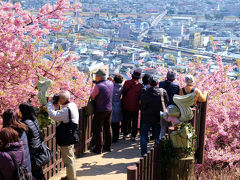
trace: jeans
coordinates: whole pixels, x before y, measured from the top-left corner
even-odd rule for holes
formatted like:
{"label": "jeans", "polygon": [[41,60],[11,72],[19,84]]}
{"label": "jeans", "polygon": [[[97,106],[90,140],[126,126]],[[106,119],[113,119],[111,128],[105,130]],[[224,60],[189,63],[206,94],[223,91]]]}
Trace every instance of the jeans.
{"label": "jeans", "polygon": [[161,140],[164,136],[165,137],[167,129],[166,127],[161,127],[160,135],[159,139]]}
{"label": "jeans", "polygon": [[141,137],[140,141],[141,147],[141,155],[143,155],[147,153],[147,148],[148,134],[150,130],[151,126],[152,128],[152,130],[153,136],[155,140],[155,144],[158,144],[159,143],[160,129],[160,124],[154,124],[142,123],[141,128]]}
{"label": "jeans", "polygon": [[74,150],[74,145],[71,145],[67,146],[60,146],[61,153],[62,155],[63,163],[66,165],[67,177],[69,180],[75,180],[76,178],[76,172],[75,161],[74,163],[75,159]]}

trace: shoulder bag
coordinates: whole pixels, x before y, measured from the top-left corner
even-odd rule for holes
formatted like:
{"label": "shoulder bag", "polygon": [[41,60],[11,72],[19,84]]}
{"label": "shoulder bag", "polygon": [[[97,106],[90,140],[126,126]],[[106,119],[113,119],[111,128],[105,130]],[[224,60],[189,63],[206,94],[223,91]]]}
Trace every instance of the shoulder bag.
{"label": "shoulder bag", "polygon": [[40,136],[42,143],[41,141],[41,145],[37,148],[32,151],[31,152],[31,161],[33,169],[38,169],[47,164],[52,158],[52,153],[50,149],[46,145],[41,134],[41,132],[39,128],[35,123],[36,122],[33,122],[38,130],[41,137]]}
{"label": "shoulder bag", "polygon": [[86,107],[86,112],[85,110],[86,114],[87,115],[89,115],[87,116],[94,114],[94,103],[92,99],[91,98],[90,96],[88,102],[88,103]]}
{"label": "shoulder bag", "polygon": [[60,146],[67,146],[78,143],[80,139],[79,136],[79,131],[78,124],[73,123],[72,121],[71,112],[69,107],[67,107],[68,109],[69,121],[70,122],[66,123],[61,122],[56,128],[56,143]]}
{"label": "shoulder bag", "polygon": [[14,164],[14,166],[16,169],[13,175],[13,180],[31,180],[31,176],[30,172],[28,172],[27,168],[23,165],[24,153],[23,151],[22,154],[22,159],[21,164],[18,164],[16,159],[16,155],[15,157],[14,153],[11,152],[7,152],[10,156]]}

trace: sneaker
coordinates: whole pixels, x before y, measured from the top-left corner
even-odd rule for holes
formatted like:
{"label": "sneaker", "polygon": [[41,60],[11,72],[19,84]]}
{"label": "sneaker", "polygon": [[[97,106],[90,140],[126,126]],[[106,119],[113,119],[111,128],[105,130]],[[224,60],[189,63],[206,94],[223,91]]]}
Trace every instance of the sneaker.
{"label": "sneaker", "polygon": [[123,140],[126,140],[126,136],[123,136]]}

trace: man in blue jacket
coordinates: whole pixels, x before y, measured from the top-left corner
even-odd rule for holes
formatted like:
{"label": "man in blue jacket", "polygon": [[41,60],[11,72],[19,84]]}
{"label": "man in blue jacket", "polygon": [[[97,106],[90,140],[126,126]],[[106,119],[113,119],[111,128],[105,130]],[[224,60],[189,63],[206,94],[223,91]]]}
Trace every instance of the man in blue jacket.
{"label": "man in blue jacket", "polygon": [[169,105],[175,105],[173,101],[173,97],[176,93],[178,96],[179,92],[180,88],[179,89],[179,84],[173,82],[176,78],[176,74],[175,72],[170,70],[169,72],[168,70],[167,76],[165,81],[161,81],[159,84],[159,88],[162,88],[166,90],[169,98]]}
{"label": "man in blue jacket", "polygon": [[[179,84],[173,82],[176,78],[176,74],[175,72],[170,70],[170,71],[167,72],[167,76],[165,81],[161,81],[159,84],[159,88],[161,88],[165,89],[168,95],[169,99],[169,105],[175,105],[175,103],[173,101],[173,97],[176,93],[178,95],[180,90],[179,85]],[[167,129],[167,127],[161,127],[160,139],[161,139],[165,136]]]}

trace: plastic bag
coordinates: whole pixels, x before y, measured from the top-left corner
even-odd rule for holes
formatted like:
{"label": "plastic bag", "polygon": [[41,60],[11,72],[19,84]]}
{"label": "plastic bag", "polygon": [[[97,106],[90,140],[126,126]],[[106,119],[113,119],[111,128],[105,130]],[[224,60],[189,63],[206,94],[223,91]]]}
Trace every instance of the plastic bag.
{"label": "plastic bag", "polygon": [[52,80],[51,80],[47,78],[42,76],[43,75],[38,75],[39,80],[38,81],[37,87],[38,91],[38,99],[39,101],[43,106],[47,104],[48,91],[52,84],[53,83]]}

